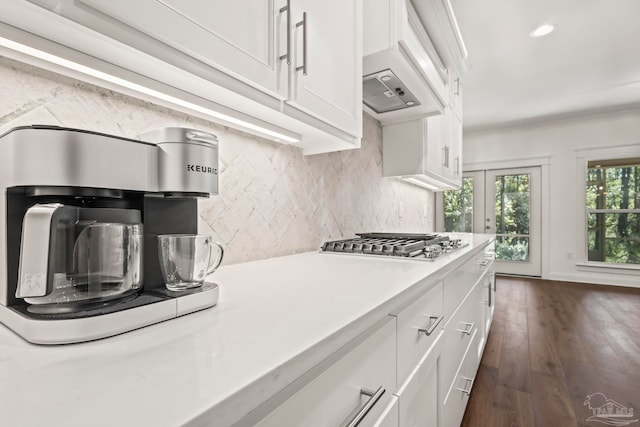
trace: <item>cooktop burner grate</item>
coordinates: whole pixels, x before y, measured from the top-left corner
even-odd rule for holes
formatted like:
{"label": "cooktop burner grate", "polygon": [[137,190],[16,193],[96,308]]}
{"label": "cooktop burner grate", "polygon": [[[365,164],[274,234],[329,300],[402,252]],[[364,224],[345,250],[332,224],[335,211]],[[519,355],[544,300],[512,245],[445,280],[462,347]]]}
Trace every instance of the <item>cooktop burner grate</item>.
{"label": "cooktop burner grate", "polygon": [[406,257],[412,258],[416,257],[432,259],[461,246],[461,239],[451,239],[447,236],[442,236],[435,234],[393,233],[358,233],[356,238],[324,242],[321,252],[329,252]]}

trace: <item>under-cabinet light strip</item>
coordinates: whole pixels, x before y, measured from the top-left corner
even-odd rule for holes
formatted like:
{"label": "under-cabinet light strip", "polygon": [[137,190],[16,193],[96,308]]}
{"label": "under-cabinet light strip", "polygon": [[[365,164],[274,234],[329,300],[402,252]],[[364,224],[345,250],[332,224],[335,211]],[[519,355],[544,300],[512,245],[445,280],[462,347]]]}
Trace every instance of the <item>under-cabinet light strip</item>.
{"label": "under-cabinet light strip", "polygon": [[109,74],[48,53],[13,41],[0,36],[0,46],[64,67],[101,80],[171,103],[175,105],[187,108],[227,122],[248,129],[267,135],[281,142],[296,143],[301,140],[292,137],[231,116],[202,106],[158,91]]}
{"label": "under-cabinet light strip", "polygon": [[402,177],[402,179],[408,182],[433,191],[437,191],[438,189],[437,187],[426,183],[412,177]]}

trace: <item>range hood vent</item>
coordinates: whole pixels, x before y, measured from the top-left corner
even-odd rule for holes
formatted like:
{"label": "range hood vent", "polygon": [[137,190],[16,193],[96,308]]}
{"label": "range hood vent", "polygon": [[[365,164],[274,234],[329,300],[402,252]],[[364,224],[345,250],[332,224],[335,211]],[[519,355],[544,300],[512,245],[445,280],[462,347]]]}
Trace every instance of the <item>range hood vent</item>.
{"label": "range hood vent", "polygon": [[363,81],[363,102],[370,108],[378,114],[414,107],[421,104],[415,96],[411,92],[389,68],[385,70],[364,76]]}

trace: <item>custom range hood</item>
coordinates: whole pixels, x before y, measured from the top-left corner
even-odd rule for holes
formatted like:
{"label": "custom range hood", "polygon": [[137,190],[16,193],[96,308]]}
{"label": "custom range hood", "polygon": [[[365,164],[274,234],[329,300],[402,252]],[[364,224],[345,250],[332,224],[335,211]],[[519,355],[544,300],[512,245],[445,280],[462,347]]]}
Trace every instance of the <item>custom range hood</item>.
{"label": "custom range hood", "polygon": [[431,40],[418,14],[410,2],[403,0],[369,0],[365,2],[364,15],[363,101],[367,112],[380,121],[383,125],[425,116],[441,114],[447,105],[447,84],[449,73]]}
{"label": "custom range hood", "polygon": [[459,188],[462,180],[462,103],[460,83],[461,72],[466,68],[467,53],[449,0],[367,0],[364,5],[363,109],[381,122],[383,138],[383,176],[400,178],[406,182],[434,191]]}

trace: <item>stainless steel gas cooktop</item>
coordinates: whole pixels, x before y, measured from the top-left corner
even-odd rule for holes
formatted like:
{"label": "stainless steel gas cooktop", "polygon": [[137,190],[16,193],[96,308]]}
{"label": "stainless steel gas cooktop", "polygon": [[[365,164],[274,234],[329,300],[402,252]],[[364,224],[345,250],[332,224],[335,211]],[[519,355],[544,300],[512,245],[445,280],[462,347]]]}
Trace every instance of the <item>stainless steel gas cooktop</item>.
{"label": "stainless steel gas cooktop", "polygon": [[467,245],[460,238],[434,234],[398,233],[356,233],[356,238],[326,242],[322,245],[321,252],[401,257],[419,260],[433,260],[441,256],[452,252]]}

